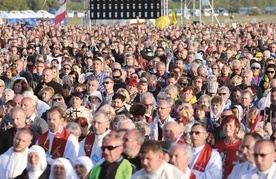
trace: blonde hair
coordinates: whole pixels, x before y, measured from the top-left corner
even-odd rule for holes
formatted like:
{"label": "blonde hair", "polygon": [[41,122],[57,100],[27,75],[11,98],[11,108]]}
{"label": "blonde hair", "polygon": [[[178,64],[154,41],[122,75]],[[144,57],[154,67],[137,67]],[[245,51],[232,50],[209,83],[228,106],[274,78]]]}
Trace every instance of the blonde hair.
{"label": "blonde hair", "polygon": [[120,88],[115,92],[118,93],[126,97],[125,101],[127,104],[130,100],[130,96],[127,90],[122,88]]}
{"label": "blonde hair", "polygon": [[190,119],[193,118],[194,112],[194,110],[191,104],[187,103],[183,103],[183,104],[179,106],[177,110],[179,114],[180,115],[184,116]]}

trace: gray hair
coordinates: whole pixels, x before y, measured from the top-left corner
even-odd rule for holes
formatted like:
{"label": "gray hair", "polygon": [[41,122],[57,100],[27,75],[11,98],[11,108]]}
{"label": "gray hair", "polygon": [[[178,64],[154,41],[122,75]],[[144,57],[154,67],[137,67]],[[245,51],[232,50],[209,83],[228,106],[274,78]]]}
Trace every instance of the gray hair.
{"label": "gray hair", "polygon": [[135,128],[135,124],[134,123],[131,119],[127,118],[125,119],[123,119],[119,121],[117,125],[117,129],[121,129],[121,125],[127,123],[128,123],[131,129],[134,129]]}

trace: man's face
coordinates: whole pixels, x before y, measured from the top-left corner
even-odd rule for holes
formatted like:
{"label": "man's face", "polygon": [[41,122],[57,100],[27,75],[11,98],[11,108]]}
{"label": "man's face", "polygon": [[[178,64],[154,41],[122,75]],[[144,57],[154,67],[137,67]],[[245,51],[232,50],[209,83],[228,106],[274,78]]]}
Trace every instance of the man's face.
{"label": "man's face", "polygon": [[126,65],[129,66],[134,66],[134,61],[133,57],[129,56],[131,57],[127,57],[126,60]]}
{"label": "man's face", "polygon": [[[254,156],[256,167],[261,171],[266,171],[271,168],[276,158],[275,149],[275,147],[271,147],[270,145],[267,145],[267,142],[263,142],[261,143],[260,143],[254,147]],[[260,154],[264,154],[264,156],[260,156]],[[256,156],[257,155],[259,156]]]}
{"label": "man's face", "polygon": [[163,120],[167,118],[168,116],[169,118],[171,108],[168,102],[164,101],[160,101],[157,108],[158,114],[161,120],[162,118]]}
{"label": "man's face", "polygon": [[24,110],[26,112],[26,116],[27,118],[31,117],[32,113],[33,115],[36,109],[36,106],[33,104],[31,100],[27,99],[23,99],[21,102],[21,106]]}
{"label": "man's face", "polygon": [[243,79],[243,84],[245,84],[249,86],[250,85],[251,85],[252,78],[253,78],[251,74],[246,72],[245,72],[242,77]]}
{"label": "man's face", "polygon": [[95,80],[91,81],[90,80],[87,84],[87,91],[90,92],[97,91],[99,87],[99,83]]}
{"label": "man's face", "polygon": [[102,62],[99,60],[94,60],[93,63],[93,69],[98,72],[101,71],[102,67]]}
{"label": "man's face", "polygon": [[144,98],[143,103],[146,107],[146,113],[150,114],[153,108],[153,100],[149,98]]}
{"label": "man's face", "polygon": [[[64,96],[65,98],[71,95],[71,90],[65,89],[63,89]],[[52,97],[51,95],[50,98]]]}
{"label": "man's face", "polygon": [[157,170],[159,168],[163,161],[163,156],[162,152],[157,152],[153,153],[152,151],[148,151],[150,152],[140,154],[141,162],[142,165],[146,172],[153,172]]}
{"label": "man's face", "polygon": [[12,121],[13,119],[14,127],[17,129],[25,127],[26,115],[23,113],[19,111],[14,111],[11,115]]}
{"label": "man's face", "polygon": [[32,138],[31,135],[27,134],[29,133],[19,132],[17,135],[16,134],[13,142],[14,150],[16,152],[23,152],[31,143]]}
{"label": "man's face", "polygon": [[124,142],[123,143],[124,150],[123,150],[125,154],[131,157],[135,157],[132,155],[137,155],[133,153],[137,151],[137,150],[140,151],[136,148],[140,148],[141,145],[139,143],[136,139],[135,132],[131,131],[127,131],[129,132],[126,132],[123,138]]}
{"label": "man's face", "polygon": [[76,109],[80,107],[83,101],[82,99],[76,96],[73,96],[71,99],[71,101],[73,109]]}
{"label": "man's face", "polygon": [[271,104],[276,105],[276,91],[272,93],[271,94]]}
{"label": "man's face", "polygon": [[165,67],[162,65],[158,65],[156,71],[157,69],[157,74],[162,75],[165,73]]}
{"label": "man's face", "polygon": [[59,112],[57,111],[53,111],[50,113],[48,113],[48,117],[47,122],[48,120],[48,126],[49,130],[53,133],[57,132],[62,125],[63,123],[63,119],[61,117]]}
{"label": "man's face", "polygon": [[114,71],[112,75],[113,75],[114,82],[116,83],[120,81],[121,79],[121,75],[119,71]]}
{"label": "man's face", "polygon": [[205,144],[206,143],[206,139],[208,135],[206,131],[204,130],[202,126],[198,125],[197,125],[193,127],[192,127],[190,135],[191,135],[191,140],[194,147],[199,147]]}
{"label": "man's face", "polygon": [[103,115],[104,114],[102,114],[95,116],[95,117],[92,122],[93,131],[98,135],[100,135],[106,132],[107,130],[108,128],[109,130],[109,121],[107,121]]}
{"label": "man's face", "polygon": [[161,56],[165,54],[165,51],[161,48],[159,48],[155,51],[157,52],[157,56]]}
{"label": "man's face", "polygon": [[178,139],[179,138],[181,137],[182,133],[179,129],[179,127],[177,123],[172,123],[170,122],[169,124],[168,122],[163,130],[164,140],[167,141],[172,142],[176,142]]}
{"label": "man's face", "polygon": [[44,70],[43,73],[43,78],[44,82],[48,83],[52,81],[53,77],[53,71],[50,69],[46,69],[48,70]]}
{"label": "man's face", "polygon": [[242,70],[242,66],[240,65],[236,65],[232,67],[234,74],[239,75],[241,74]]}
{"label": "man's face", "polygon": [[[118,160],[120,157],[123,151],[123,148],[122,143],[114,138],[108,138],[110,139],[103,140],[102,146],[103,152],[103,156],[106,162],[107,161],[108,163],[112,163]],[[109,150],[108,147],[111,147]]]}
{"label": "man's face", "polygon": [[15,62],[16,73],[17,72],[21,72],[23,69],[23,62],[18,60],[18,61]]}
{"label": "man's face", "polygon": [[178,168],[179,169],[184,168],[185,165],[187,167],[189,163],[189,159],[185,153],[185,151],[179,146],[175,146],[177,147],[173,147],[170,152],[171,158],[171,164]]}
{"label": "man's face", "polygon": [[245,137],[242,141],[242,143],[240,147],[242,152],[242,153],[246,159],[248,161],[252,163],[254,163],[254,155],[253,157],[254,149],[255,140],[252,136],[249,136]]}
{"label": "man's face", "polygon": [[44,64],[42,63],[37,63],[37,64],[36,68],[37,66],[36,70],[37,68],[37,72],[38,74],[42,74],[42,73],[44,69]]}
{"label": "man's face", "polygon": [[227,90],[223,89],[221,89],[218,94],[220,95],[218,96],[221,96],[224,102],[228,102],[227,101],[229,97],[229,94]]}

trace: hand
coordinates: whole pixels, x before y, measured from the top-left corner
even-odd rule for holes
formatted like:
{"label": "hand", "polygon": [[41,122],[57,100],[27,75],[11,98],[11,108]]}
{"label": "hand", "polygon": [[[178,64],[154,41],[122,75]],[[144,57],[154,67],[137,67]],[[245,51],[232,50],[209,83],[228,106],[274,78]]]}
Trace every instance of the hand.
{"label": "hand", "polygon": [[267,122],[264,128],[264,129],[271,137],[272,133],[273,135],[272,126],[270,122]]}

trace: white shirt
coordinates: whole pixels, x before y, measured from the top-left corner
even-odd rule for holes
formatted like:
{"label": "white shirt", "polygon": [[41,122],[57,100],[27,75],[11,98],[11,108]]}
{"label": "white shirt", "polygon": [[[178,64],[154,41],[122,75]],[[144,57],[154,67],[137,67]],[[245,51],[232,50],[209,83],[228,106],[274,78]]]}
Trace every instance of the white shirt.
{"label": "white shirt", "polygon": [[160,125],[161,129],[164,125],[164,124],[170,121],[174,121],[174,119],[169,116],[167,119],[166,118],[162,124],[160,120],[160,119],[157,115],[157,117],[150,125],[150,135],[151,139],[153,139],[157,141],[158,141],[158,125]]}
{"label": "white shirt", "polygon": [[237,164],[233,167],[232,171],[228,177],[228,179],[232,179],[241,178],[241,176],[245,174],[247,172],[255,168],[256,167],[255,164],[248,161],[244,162]]}
{"label": "white shirt", "polygon": [[[102,152],[101,148],[103,139],[107,134],[111,132],[111,131],[109,128],[106,132],[100,135],[95,135],[95,139],[93,145],[90,157],[94,166],[102,159]],[[80,145],[79,152],[78,156],[86,156],[85,149],[85,144],[86,138],[83,140],[82,140]]]}
{"label": "white shirt", "polygon": [[[79,149],[79,144],[76,138],[73,134],[70,134],[68,138],[66,143],[64,152],[63,157],[69,159],[72,164],[74,163],[77,158]],[[62,132],[63,128],[64,129],[61,125],[60,130],[54,133],[53,133],[49,131],[48,133],[49,145],[49,151],[51,154],[52,145],[53,141],[57,132]],[[38,145],[38,141],[37,140],[36,145]]]}
{"label": "white shirt", "polygon": [[14,178],[21,174],[26,167],[27,167],[28,155],[28,148],[24,149],[26,150],[22,152],[15,152],[13,147],[10,148],[10,149],[0,156],[0,179],[5,179]]}
{"label": "white shirt", "polygon": [[270,169],[266,171],[262,172],[257,170],[259,169],[255,168],[249,171],[243,175],[242,175],[241,179],[275,179],[276,175],[276,162],[274,162]]}
{"label": "white shirt", "polygon": [[212,149],[211,157],[210,158],[208,164],[207,164],[204,172],[201,172],[197,170],[194,170],[193,168],[196,162],[199,155],[204,147],[204,145],[196,148],[193,147],[192,149],[193,153],[193,157],[190,164],[190,168],[195,175],[197,179],[211,179],[209,178],[216,179],[221,179],[222,177],[222,161],[220,155],[216,150]]}

